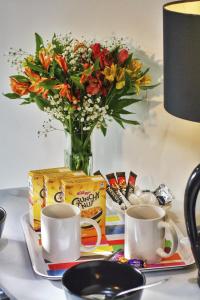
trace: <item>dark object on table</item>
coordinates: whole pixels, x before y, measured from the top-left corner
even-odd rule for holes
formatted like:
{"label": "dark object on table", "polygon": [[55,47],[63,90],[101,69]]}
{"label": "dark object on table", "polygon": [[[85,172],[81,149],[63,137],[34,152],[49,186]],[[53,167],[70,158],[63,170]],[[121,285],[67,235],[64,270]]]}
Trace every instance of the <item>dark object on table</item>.
{"label": "dark object on table", "polygon": [[0,206],[0,239],[3,231],[3,230],[5,222],[6,216],[6,211],[2,208]]}
{"label": "dark object on table", "polygon": [[10,298],[5,294],[4,289],[3,291],[0,287],[0,300],[10,300]]}
{"label": "dark object on table", "polygon": [[[133,288],[139,286],[144,285],[146,281],[144,275],[138,270],[131,267],[127,265],[120,264],[116,262],[104,261],[92,261],[88,262],[82,263],[71,268],[65,272],[62,279],[62,283],[64,288],[67,299],[71,298],[75,300],[75,296],[81,299],[84,297],[80,295],[93,293],[96,294],[101,293],[106,294],[108,298],[110,298],[121,291]],[[126,299],[138,300],[141,299],[142,294],[142,290],[131,293],[131,294],[126,296]],[[123,296],[119,298],[123,299]]]}
{"label": "dark object on table", "polygon": [[[166,4],[163,9],[164,33],[163,31],[164,41],[164,105],[166,110],[170,113],[181,118],[192,121],[200,122],[200,64],[200,22],[199,1],[180,1]],[[200,239],[197,230],[195,215],[196,200],[200,187],[200,164],[194,170],[189,179],[186,187],[184,203],[185,219],[188,235],[190,239],[192,250],[199,272],[198,283],[200,287]]]}

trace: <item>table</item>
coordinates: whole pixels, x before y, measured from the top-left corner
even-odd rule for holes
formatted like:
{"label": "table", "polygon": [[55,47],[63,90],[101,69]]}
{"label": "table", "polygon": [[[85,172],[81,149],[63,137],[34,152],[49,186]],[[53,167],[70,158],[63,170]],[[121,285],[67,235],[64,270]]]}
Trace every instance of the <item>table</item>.
{"label": "table", "polygon": [[[65,298],[60,282],[49,281],[41,278],[35,274],[32,268],[29,256],[20,222],[21,216],[28,211],[28,194],[26,188],[16,188],[14,189],[0,190],[0,204],[7,212],[7,218],[2,238],[0,241],[0,286],[6,289],[12,300],[13,299],[24,300],[64,300]],[[162,285],[144,291],[143,294],[142,300],[172,300],[186,300],[190,299],[195,300],[200,300],[200,288],[196,285],[197,269],[194,267],[183,270],[163,272],[145,274],[148,282],[168,277],[171,277],[170,281]]]}

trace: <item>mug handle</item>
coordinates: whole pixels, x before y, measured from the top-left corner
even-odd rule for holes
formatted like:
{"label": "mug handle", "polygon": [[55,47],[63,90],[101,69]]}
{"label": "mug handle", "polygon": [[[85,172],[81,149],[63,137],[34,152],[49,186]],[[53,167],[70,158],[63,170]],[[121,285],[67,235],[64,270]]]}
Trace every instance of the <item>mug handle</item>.
{"label": "mug handle", "polygon": [[165,258],[172,256],[176,251],[178,247],[178,236],[176,231],[172,225],[167,222],[163,221],[161,221],[158,223],[158,227],[159,229],[163,229],[163,228],[169,231],[171,235],[172,241],[172,247],[169,253],[167,253],[163,250],[165,249],[159,248],[156,251],[156,252],[160,257]]}
{"label": "mug handle", "polygon": [[101,235],[101,230],[99,224],[95,221],[89,218],[81,218],[80,224],[87,223],[91,225],[96,229],[97,235],[97,240],[96,245],[92,246],[87,246],[81,245],[80,250],[83,252],[89,252],[95,250],[97,246],[99,246],[101,241],[102,233]]}

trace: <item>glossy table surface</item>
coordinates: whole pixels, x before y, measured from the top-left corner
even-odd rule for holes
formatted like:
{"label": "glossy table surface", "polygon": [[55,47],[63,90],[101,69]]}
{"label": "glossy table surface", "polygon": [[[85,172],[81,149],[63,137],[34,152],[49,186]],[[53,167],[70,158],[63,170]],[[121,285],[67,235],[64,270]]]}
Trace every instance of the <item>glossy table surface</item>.
{"label": "glossy table surface", "polygon": [[[21,216],[28,211],[27,189],[23,188],[14,189],[0,190],[0,206],[6,210],[7,214],[6,222],[2,238],[0,241],[0,287],[3,287],[7,292],[11,299],[28,300],[64,300],[65,298],[64,293],[62,289],[61,282],[55,282],[46,280],[41,278],[35,274],[32,268],[20,221]],[[186,300],[190,299],[195,300],[200,299],[200,288],[197,286],[196,281],[197,271],[195,267],[192,267],[187,269],[163,272],[150,273],[146,274],[147,283],[164,278],[170,277],[170,280],[164,284],[150,289],[143,292],[142,300],[153,300],[157,299],[162,300],[177,299]]]}

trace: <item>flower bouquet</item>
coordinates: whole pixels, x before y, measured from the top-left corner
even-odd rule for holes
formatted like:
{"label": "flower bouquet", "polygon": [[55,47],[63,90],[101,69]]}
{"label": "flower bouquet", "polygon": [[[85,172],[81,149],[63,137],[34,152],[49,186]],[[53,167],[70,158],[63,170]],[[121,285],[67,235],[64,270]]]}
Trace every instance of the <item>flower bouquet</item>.
{"label": "flower bouquet", "polygon": [[124,128],[124,124],[138,125],[137,121],[132,120],[122,117],[133,113],[125,109],[130,105],[139,101],[138,96],[141,90],[145,90],[153,88],[149,74],[149,68],[143,70],[142,64],[140,60],[133,57],[133,54],[123,44],[122,40],[113,39],[110,43],[103,43],[80,41],[72,38],[70,34],[64,37],[54,34],[52,40],[45,45],[42,38],[36,32],[35,36],[36,42],[36,50],[34,55],[29,55],[21,50],[15,51],[11,49],[9,62],[17,66],[18,74],[10,76],[10,83],[12,92],[4,95],[11,99],[22,98],[22,105],[36,103],[39,108],[62,123],[65,131],[69,135],[70,145],[69,165],[72,170],[83,170],[88,174],[91,170],[91,136],[94,128],[99,128],[105,136],[106,134],[108,122],[114,119],[118,124]]}

